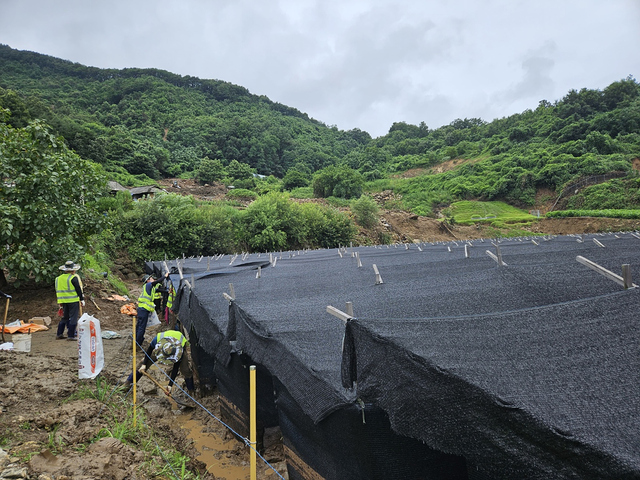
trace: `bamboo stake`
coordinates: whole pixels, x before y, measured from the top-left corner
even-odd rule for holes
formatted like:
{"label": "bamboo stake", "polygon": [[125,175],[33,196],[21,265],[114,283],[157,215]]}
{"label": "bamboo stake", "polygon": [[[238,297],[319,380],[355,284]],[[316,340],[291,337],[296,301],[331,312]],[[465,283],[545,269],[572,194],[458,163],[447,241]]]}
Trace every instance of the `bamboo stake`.
{"label": "bamboo stake", "polygon": [[250,369],[250,437],[249,439],[251,447],[250,452],[250,476],[251,480],[256,480],[257,471],[256,458],[257,435],[256,420],[256,366],[251,364]]}
{"label": "bamboo stake", "polygon": [[136,397],[137,389],[137,380],[136,367],[137,363],[136,358],[136,328],[137,316],[133,316],[133,337],[132,335],[133,340],[132,344],[133,352],[133,426],[135,430],[136,424],[137,416],[136,418],[137,396]]}

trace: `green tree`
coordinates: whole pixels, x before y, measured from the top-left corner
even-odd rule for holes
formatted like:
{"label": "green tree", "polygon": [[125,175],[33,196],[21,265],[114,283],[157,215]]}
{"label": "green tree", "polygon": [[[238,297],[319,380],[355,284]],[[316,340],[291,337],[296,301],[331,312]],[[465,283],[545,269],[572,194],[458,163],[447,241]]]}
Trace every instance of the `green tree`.
{"label": "green tree", "polygon": [[354,213],[356,222],[363,227],[373,227],[378,221],[378,206],[374,200],[368,195],[363,195],[358,199],[351,202],[351,209]]}
{"label": "green tree", "polygon": [[227,172],[229,176],[237,180],[240,180],[252,178],[254,172],[252,168],[248,165],[244,163],[239,162],[236,160],[232,160],[227,167]]}
{"label": "green tree", "polygon": [[287,190],[291,190],[295,188],[304,187],[308,185],[310,181],[308,175],[293,168],[288,170],[283,179],[283,188]]}
{"label": "green tree", "polygon": [[200,163],[196,172],[196,177],[200,183],[211,183],[222,180],[227,174],[227,173],[222,163],[219,159],[210,159],[206,156]]}
{"label": "green tree", "polygon": [[364,185],[364,180],[361,174],[352,168],[345,166],[338,167],[330,166],[316,172],[312,183],[314,196],[324,198],[332,196],[349,199],[359,197],[362,193]]}
{"label": "green tree", "polygon": [[290,201],[287,195],[274,192],[259,198],[248,206],[244,212],[241,233],[242,240],[254,251],[272,251],[301,246],[304,234],[297,205]]}
{"label": "green tree", "polygon": [[[0,197],[0,243],[3,247],[0,256],[0,265],[16,278],[16,285],[31,279],[37,283],[51,282],[57,271],[58,266],[69,260],[78,261],[87,249],[90,236],[99,232],[104,218],[93,206],[97,198],[106,192],[106,179],[97,165],[82,159],[66,147],[62,139],[51,134],[47,126],[38,120],[21,129],[16,129],[6,124],[7,110],[1,110],[0,115]],[[0,269],[0,280],[5,281],[4,274]]]}

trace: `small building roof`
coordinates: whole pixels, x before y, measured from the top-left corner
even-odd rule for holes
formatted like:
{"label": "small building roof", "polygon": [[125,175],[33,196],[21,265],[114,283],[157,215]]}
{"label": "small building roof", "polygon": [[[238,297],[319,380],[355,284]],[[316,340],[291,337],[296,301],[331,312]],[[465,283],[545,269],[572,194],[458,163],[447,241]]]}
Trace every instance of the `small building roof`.
{"label": "small building roof", "polygon": [[130,193],[133,195],[154,194],[157,193],[164,191],[163,190],[154,186],[143,186],[139,187],[136,187],[129,189]]}
{"label": "small building roof", "polygon": [[108,184],[110,191],[127,191],[128,189],[117,182],[115,181],[109,181]]}

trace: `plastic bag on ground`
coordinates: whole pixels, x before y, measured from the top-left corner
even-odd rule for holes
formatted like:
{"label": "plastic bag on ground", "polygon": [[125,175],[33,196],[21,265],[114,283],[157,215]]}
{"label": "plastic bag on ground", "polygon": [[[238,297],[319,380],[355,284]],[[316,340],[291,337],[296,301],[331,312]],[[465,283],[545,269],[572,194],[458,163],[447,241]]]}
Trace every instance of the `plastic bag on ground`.
{"label": "plastic bag on ground", "polygon": [[154,311],[150,312],[148,319],[147,326],[148,327],[157,326],[155,325],[160,325],[160,321],[157,313],[154,309]]}

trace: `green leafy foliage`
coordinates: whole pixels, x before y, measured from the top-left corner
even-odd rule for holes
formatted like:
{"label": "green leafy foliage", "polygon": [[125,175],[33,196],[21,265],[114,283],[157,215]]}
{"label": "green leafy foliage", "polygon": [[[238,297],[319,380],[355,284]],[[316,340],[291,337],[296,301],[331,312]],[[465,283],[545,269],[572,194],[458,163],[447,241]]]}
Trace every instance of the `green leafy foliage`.
{"label": "green leafy foliage", "polygon": [[[408,209],[420,215],[434,215],[435,211],[461,200],[502,201],[523,208],[533,205],[540,188],[559,193],[586,176],[632,171],[632,162],[640,156],[640,85],[630,76],[599,90],[571,90],[557,102],[542,100],[535,109],[488,122],[477,118],[458,119],[438,129],[398,122],[392,124],[387,135],[374,139],[360,129],[341,131],[313,119],[295,109],[249,93],[245,88],[219,81],[177,75],[157,69],[102,69],[87,67],[31,52],[21,52],[0,44],[0,99],[0,105],[13,113],[7,124],[13,128],[23,128],[36,118],[44,119],[79,157],[102,164],[110,178],[128,186],[149,185],[162,176],[195,176],[202,182],[220,181],[262,196],[285,189],[295,198],[325,197],[357,200],[363,192],[392,190],[395,194],[384,208]],[[639,187],[628,181],[622,187],[614,182],[582,189],[566,201],[568,208],[640,208]],[[133,212],[120,211],[112,199],[99,202],[101,211],[133,216]],[[274,230],[271,244],[282,244],[283,238]],[[179,246],[192,248],[197,242],[184,239]],[[273,176],[269,182],[254,177],[254,173]],[[296,243],[288,235],[285,244]],[[150,253],[144,244],[139,251]],[[237,231],[230,244],[238,241]],[[339,199],[330,204],[342,206]]]}
{"label": "green leafy foliage", "polygon": [[219,181],[226,177],[228,173],[221,161],[218,159],[210,159],[206,156],[200,163],[196,171],[196,177],[200,183],[204,184]]}
{"label": "green leafy foliage", "polygon": [[[87,67],[37,53],[15,50],[0,44],[0,84],[14,91],[7,94],[0,93],[0,105],[15,111],[16,122],[41,118],[46,120],[81,157],[100,163],[110,172],[121,166],[133,175],[143,174],[152,179],[196,171],[203,158],[220,159],[230,170],[229,177],[243,179],[247,168],[258,173],[282,178],[288,169],[296,163],[303,163],[312,172],[335,162],[351,150],[372,140],[368,134],[357,129],[345,132],[330,128],[295,109],[272,101],[265,97],[250,94],[246,88],[225,82],[178,75],[161,70],[132,68],[121,70]],[[234,172],[234,160],[240,164],[239,170]]]}
{"label": "green leafy foliage", "polygon": [[351,209],[355,216],[355,219],[358,224],[366,228],[369,228],[377,224],[378,220],[378,213],[379,209],[377,203],[369,196],[363,194],[360,198],[351,202]]}
{"label": "green leafy foliage", "polygon": [[150,199],[135,202],[132,209],[114,215],[115,243],[127,249],[132,259],[140,261],[156,258],[207,255],[245,251],[272,251],[301,248],[333,247],[348,244],[353,238],[357,230],[347,215],[332,208],[313,204],[300,205],[290,200],[286,193],[272,192],[259,197],[243,211],[227,205],[217,205],[211,202],[197,202],[191,197],[185,197],[174,194],[163,194]]}
{"label": "green leafy foliage", "polygon": [[358,198],[362,193],[364,185],[364,180],[361,174],[352,168],[345,166],[338,167],[330,166],[319,171],[314,175],[312,184],[315,197],[325,198],[333,196],[347,199]]}
{"label": "green leafy foliage", "polygon": [[250,190],[242,188],[236,188],[231,190],[227,193],[227,197],[231,198],[248,199],[255,199],[258,195],[254,192]]}
{"label": "green leafy foliage", "polygon": [[66,147],[62,139],[53,135],[44,123],[35,120],[24,128],[13,128],[0,118],[0,177],[3,183],[0,187],[0,244],[4,246],[0,255],[0,265],[17,279],[16,286],[25,281],[32,279],[37,283],[45,283],[53,280],[59,266],[67,260],[78,261],[87,249],[90,237],[100,231],[105,219],[95,208],[95,200],[106,191],[106,179],[100,168],[92,163],[82,159]]}
{"label": "green leafy foliage", "polygon": [[616,179],[603,183],[586,187],[570,197],[566,205],[566,209],[571,210],[599,210],[630,209],[637,208],[640,204],[640,178],[636,177],[627,179]]}
{"label": "green leafy foliage", "polygon": [[581,217],[605,217],[610,218],[633,219],[640,219],[640,209],[633,210],[615,209],[603,209],[599,210],[571,210],[553,211],[546,214],[546,218],[558,218]]}
{"label": "green leafy foliage", "polygon": [[128,248],[129,254],[134,260],[143,261],[152,258],[175,258],[183,256],[206,255],[231,252],[234,246],[234,221],[240,213],[232,207],[221,207],[211,204],[199,206],[192,197],[173,194],[165,194],[146,200],[136,202],[133,209],[114,219],[115,230],[118,234],[117,243]]}
{"label": "green leafy foliage", "polygon": [[523,210],[519,209],[500,201],[485,202],[477,201],[461,201],[452,203],[450,207],[446,208],[443,212],[447,218],[452,218],[455,223],[461,224],[484,223],[499,223],[503,224],[527,221],[533,221],[536,217]]}
{"label": "green leafy foliage", "polygon": [[310,182],[310,178],[308,174],[299,171],[295,169],[289,169],[283,179],[283,188],[287,190],[292,190],[296,188],[304,187],[308,186]]}

